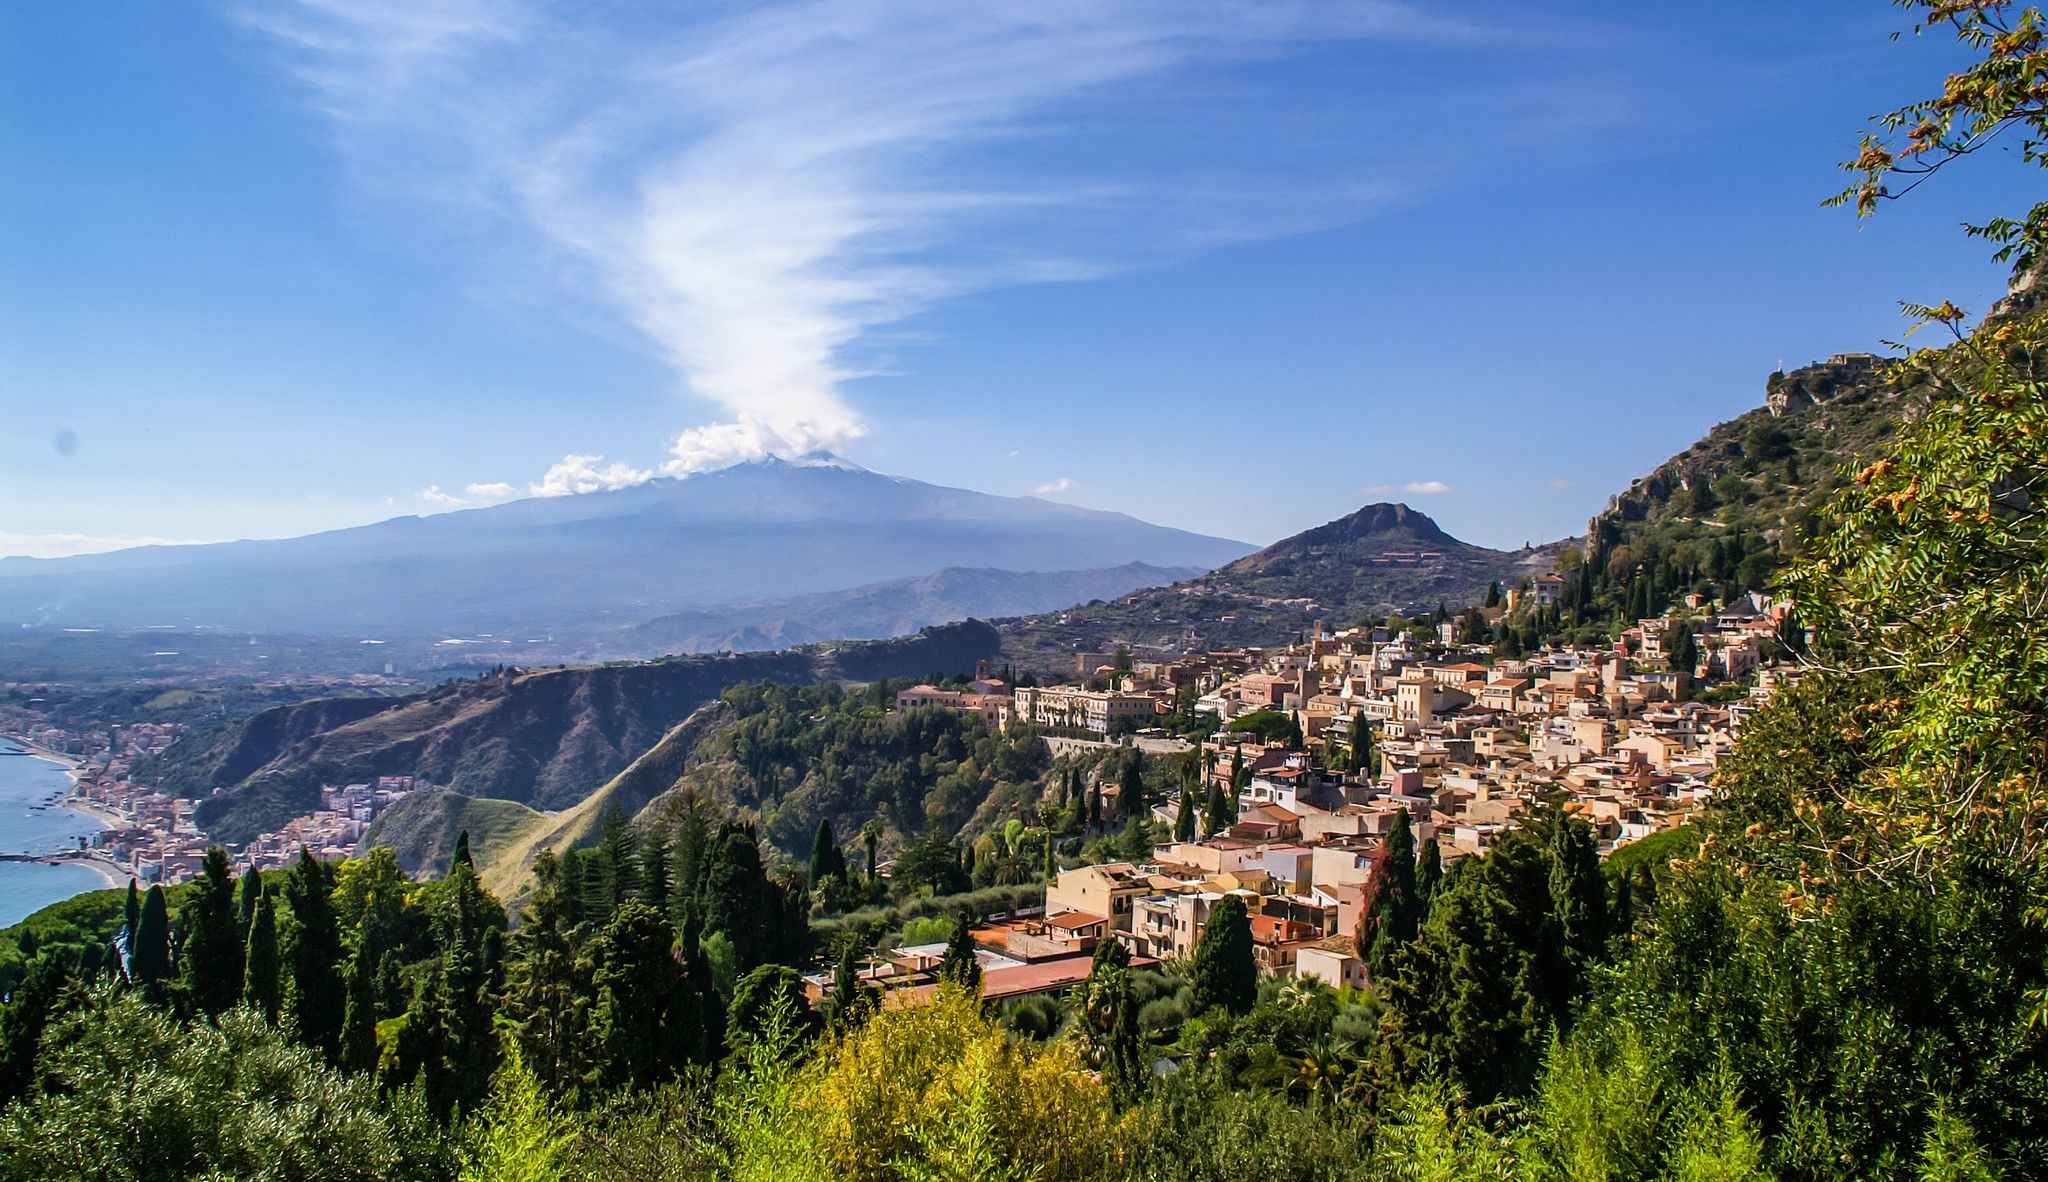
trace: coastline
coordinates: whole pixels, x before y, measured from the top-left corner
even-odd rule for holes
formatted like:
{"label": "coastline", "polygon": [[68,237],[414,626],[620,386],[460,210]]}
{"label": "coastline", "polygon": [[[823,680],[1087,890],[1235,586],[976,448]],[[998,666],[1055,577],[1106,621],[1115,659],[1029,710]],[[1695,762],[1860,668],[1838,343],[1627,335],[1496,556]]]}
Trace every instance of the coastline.
{"label": "coastline", "polygon": [[106,885],[103,889],[119,889],[125,887],[134,876],[116,862],[96,852],[79,854],[37,856],[30,860],[38,864],[57,866],[79,866],[91,870],[100,876]]}
{"label": "coastline", "polygon": [[75,780],[85,764],[85,760],[76,756],[46,748],[24,737],[8,734],[0,734],[0,739],[23,748],[30,756],[61,765]]}
{"label": "coastline", "polygon": [[[21,749],[25,754],[15,758],[31,758],[58,765],[68,777],[72,786],[57,801],[58,807],[85,817],[107,828],[121,827],[129,823],[104,806],[78,793],[77,786],[86,761],[76,756],[52,750],[19,735],[0,734],[0,739]],[[105,884],[104,889],[120,889],[134,876],[125,868],[99,850],[67,850],[55,853],[20,855],[19,861],[54,866],[78,866],[93,871]]]}

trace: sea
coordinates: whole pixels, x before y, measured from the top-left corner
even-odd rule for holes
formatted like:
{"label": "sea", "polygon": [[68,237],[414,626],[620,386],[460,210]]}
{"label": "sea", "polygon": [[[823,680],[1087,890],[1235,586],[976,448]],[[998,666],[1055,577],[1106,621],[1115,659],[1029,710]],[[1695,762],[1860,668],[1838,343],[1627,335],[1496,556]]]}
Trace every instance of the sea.
{"label": "sea", "polygon": [[[106,828],[95,818],[61,807],[56,802],[70,789],[71,779],[64,765],[30,754],[13,741],[0,738],[0,852],[43,854],[78,848],[79,838]],[[87,891],[106,888],[105,876],[86,866],[0,861],[0,927],[11,925],[43,907]]]}

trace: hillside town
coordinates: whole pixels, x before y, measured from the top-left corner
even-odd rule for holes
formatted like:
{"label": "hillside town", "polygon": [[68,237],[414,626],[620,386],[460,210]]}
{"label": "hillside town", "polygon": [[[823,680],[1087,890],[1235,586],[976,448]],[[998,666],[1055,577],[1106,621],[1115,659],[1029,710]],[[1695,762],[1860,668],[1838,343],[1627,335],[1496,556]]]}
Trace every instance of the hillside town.
{"label": "hillside town", "polygon": [[[1187,958],[1201,941],[1210,908],[1230,894],[1245,899],[1261,970],[1356,989],[1367,973],[1356,937],[1382,840],[1402,817],[1414,843],[1434,841],[1443,866],[1485,854],[1524,811],[1551,803],[1589,824],[1602,853],[1683,824],[1711,792],[1711,777],[1742,723],[1788,675],[1775,660],[1787,607],[1752,593],[1718,606],[1693,596],[1675,617],[1640,620],[1605,647],[1550,649],[1522,659],[1494,658],[1489,646],[1460,644],[1457,620],[1442,622],[1427,643],[1412,632],[1365,626],[1332,634],[1318,624],[1311,639],[1279,649],[1190,653],[1129,650],[1078,654],[1071,684],[1012,687],[985,666],[958,688],[917,685],[897,695],[899,709],[938,707],[974,713],[994,727],[1044,727],[1055,745],[1132,745],[1152,756],[1199,754],[1202,781],[1150,806],[1154,831],[1177,835],[1155,846],[1150,859],[1062,868],[1047,888],[1043,913],[978,929],[985,988],[993,999],[1061,990],[1083,977],[1096,944],[1114,938],[1142,963]],[[871,984],[928,990],[939,950],[906,947],[868,971]],[[1219,728],[1199,741],[1171,737],[1159,723],[1190,705]],[[1563,579],[1549,575],[1516,592],[1542,604],[1558,595]],[[1204,815],[1203,799],[1219,792],[1233,805],[1227,823]],[[1117,816],[1119,785],[1100,786]],[[1185,817],[1196,816],[1200,835],[1189,838]]]}

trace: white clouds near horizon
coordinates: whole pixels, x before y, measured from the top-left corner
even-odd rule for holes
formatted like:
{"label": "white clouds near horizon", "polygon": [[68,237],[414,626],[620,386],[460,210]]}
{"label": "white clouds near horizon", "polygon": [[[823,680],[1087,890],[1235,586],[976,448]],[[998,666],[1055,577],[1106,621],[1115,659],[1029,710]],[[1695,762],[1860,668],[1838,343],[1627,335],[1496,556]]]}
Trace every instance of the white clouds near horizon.
{"label": "white clouds near horizon", "polygon": [[536,497],[554,497],[601,491],[613,491],[642,484],[653,478],[654,472],[635,468],[623,462],[603,463],[603,456],[571,454],[550,468],[539,481],[529,485],[529,495]]}

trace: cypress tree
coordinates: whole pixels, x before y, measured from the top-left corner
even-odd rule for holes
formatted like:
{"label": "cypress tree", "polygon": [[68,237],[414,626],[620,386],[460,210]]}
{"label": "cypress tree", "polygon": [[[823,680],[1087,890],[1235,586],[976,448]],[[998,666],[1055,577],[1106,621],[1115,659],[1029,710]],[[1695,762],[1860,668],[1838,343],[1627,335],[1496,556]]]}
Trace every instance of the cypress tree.
{"label": "cypress tree", "polygon": [[1119,778],[1119,811],[1128,816],[1141,816],[1149,811],[1149,803],[1143,777],[1143,755],[1134,750],[1125,761]]}
{"label": "cypress tree", "polygon": [[344,1020],[340,1034],[338,1060],[343,1070],[358,1073],[376,1069],[379,1051],[376,1031],[379,1015],[377,984],[379,955],[371,945],[367,919],[358,931],[355,950],[347,964]]}
{"label": "cypress tree", "polygon": [[1103,821],[1102,787],[1099,780],[1092,785],[1089,805],[1088,822],[1090,826],[1099,827]]}
{"label": "cypress tree", "polygon": [[1698,646],[1690,621],[1681,619],[1672,623],[1669,630],[1674,633],[1673,642],[1670,646],[1669,663],[1671,671],[1690,674],[1695,670],[1698,658]]}
{"label": "cypress tree", "polygon": [[1207,835],[1212,836],[1227,830],[1234,820],[1233,810],[1226,798],[1224,787],[1219,782],[1211,781],[1205,809],[1204,830]]}
{"label": "cypress tree", "polygon": [[1211,909],[1206,926],[1194,954],[1190,975],[1197,1008],[1203,1010],[1219,1006],[1237,1015],[1249,1012],[1257,1000],[1257,969],[1248,914],[1242,896],[1228,894]]}
{"label": "cypress tree", "polygon": [[1589,826],[1584,821],[1560,816],[1553,821],[1550,837],[1548,888],[1562,962],[1554,978],[1552,1005],[1561,1026],[1568,1026],[1573,1002],[1584,990],[1589,969],[1606,951],[1608,927],[1606,882],[1600,867],[1596,844]]}
{"label": "cypress tree", "polygon": [[827,878],[844,878],[844,865],[829,818],[821,818],[815,832],[809,867],[808,882],[815,892]]}
{"label": "cypress tree", "polygon": [[870,820],[863,824],[861,834],[866,856],[866,877],[871,884],[877,878],[877,851],[879,839],[882,833],[882,826],[878,821]]}
{"label": "cypress tree", "polygon": [[243,981],[243,933],[236,923],[235,885],[225,850],[217,846],[208,849],[193,893],[178,917],[183,938],[180,955],[181,983],[192,1004],[203,1014],[216,1017],[240,1000]]}
{"label": "cypress tree", "polygon": [[1196,818],[1193,802],[1193,795],[1191,790],[1184,788],[1180,795],[1174,830],[1176,841],[1186,842],[1194,839],[1196,830]]}
{"label": "cypress tree", "polygon": [[1407,809],[1397,813],[1368,874],[1358,938],[1359,954],[1366,959],[1375,980],[1386,975],[1395,953],[1416,936],[1418,914],[1414,847]]}
{"label": "cypress tree", "polygon": [[970,918],[964,913],[955,917],[953,930],[947,942],[938,970],[939,980],[953,983],[970,992],[978,992],[981,986],[981,969],[977,954],[978,943],[972,938]]}
{"label": "cypress tree", "polygon": [[323,1051],[331,1059],[338,1055],[340,1032],[346,1004],[342,978],[343,947],[332,895],[331,870],[302,846],[300,857],[285,881],[283,894],[292,914],[281,936],[288,981],[287,998],[293,1032],[303,1044]]}
{"label": "cypress tree", "polygon": [[834,978],[830,999],[831,1018],[835,1026],[844,1030],[861,1023],[874,1001],[874,991],[860,980],[856,945],[853,940],[844,941]]}
{"label": "cypress tree", "polygon": [[140,908],[136,934],[130,950],[131,979],[144,988],[145,995],[154,1002],[162,999],[162,984],[170,974],[169,924],[165,897],[160,884],[153,884],[144,897]]}
{"label": "cypress tree", "polygon": [[263,892],[260,871],[252,865],[240,879],[238,897],[237,922],[241,929],[246,932],[254,917],[256,900]]}
{"label": "cypress tree", "polygon": [[451,869],[456,865],[467,866],[473,869],[474,865],[470,847],[470,832],[465,828],[459,832],[451,861]]}
{"label": "cypress tree", "polygon": [[279,1017],[280,995],[279,947],[273,904],[268,895],[258,892],[245,941],[245,973],[243,992],[245,999],[262,1013],[267,1024],[276,1025]]}
{"label": "cypress tree", "polygon": [[1437,835],[1433,833],[1420,846],[1415,881],[1418,915],[1418,929],[1422,922],[1426,922],[1431,903],[1441,887],[1443,876],[1443,869]]}

